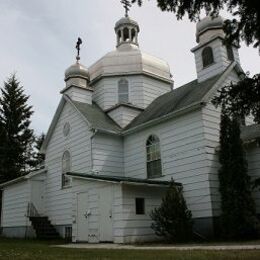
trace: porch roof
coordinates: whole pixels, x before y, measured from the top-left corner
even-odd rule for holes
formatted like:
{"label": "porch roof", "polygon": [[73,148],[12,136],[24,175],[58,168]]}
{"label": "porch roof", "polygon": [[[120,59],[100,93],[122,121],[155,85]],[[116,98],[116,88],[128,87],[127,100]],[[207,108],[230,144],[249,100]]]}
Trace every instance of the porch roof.
{"label": "porch roof", "polygon": [[[127,184],[152,185],[157,185],[168,186],[170,185],[170,181],[153,180],[149,179],[142,179],[129,177],[117,176],[100,175],[96,174],[88,174],[82,173],[68,172],[67,175],[74,177],[84,178],[87,179],[91,179],[101,181],[105,181],[110,182]],[[181,183],[179,183],[175,182],[175,183],[177,186],[181,186]]]}

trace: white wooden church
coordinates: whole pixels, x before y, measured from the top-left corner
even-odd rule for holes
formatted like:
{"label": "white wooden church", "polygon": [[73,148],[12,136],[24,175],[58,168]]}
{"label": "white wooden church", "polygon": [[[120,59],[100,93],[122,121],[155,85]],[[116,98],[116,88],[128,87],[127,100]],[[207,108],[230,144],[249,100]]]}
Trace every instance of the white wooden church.
{"label": "white wooden church", "polygon": [[[218,187],[218,155],[220,112],[211,103],[212,98],[220,88],[232,82],[237,82],[244,74],[240,64],[237,45],[228,48],[223,44],[224,34],[222,17],[213,18],[207,17],[198,22],[196,33],[197,45],[190,51],[194,54],[197,73],[197,78],[175,89],[168,64],[164,61],[141,51],[138,44],[139,24],[126,15],[115,24],[116,49],[108,53],[88,68],[79,63],[79,55],[76,62],[65,71],[65,86],[61,93],[61,99],[48,131],[42,150],[46,156],[44,167],[27,175],[0,185],[2,196],[1,223],[2,234],[9,237],[61,236],[71,238],[73,242],[87,242],[94,243],[103,242],[126,243],[141,241],[150,241],[158,239],[151,228],[150,211],[161,204],[161,199],[169,184],[171,178],[184,187],[184,194],[188,207],[192,212],[196,232],[204,236],[211,236],[214,232],[214,219],[220,215],[220,197]],[[260,175],[260,149],[257,145],[257,140],[260,136],[260,125],[250,125],[249,119],[248,126],[242,127],[242,136],[247,154],[250,174],[253,178]],[[260,213],[260,193],[253,193],[257,206],[257,212]]]}

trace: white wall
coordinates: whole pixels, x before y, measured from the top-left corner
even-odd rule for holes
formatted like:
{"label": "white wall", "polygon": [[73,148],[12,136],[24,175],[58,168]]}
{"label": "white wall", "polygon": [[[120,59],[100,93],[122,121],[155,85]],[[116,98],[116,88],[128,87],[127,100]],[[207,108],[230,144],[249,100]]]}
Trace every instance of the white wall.
{"label": "white wall", "polygon": [[123,139],[124,138],[110,135],[97,134],[93,139],[93,145],[92,143],[93,151],[93,169],[98,171],[101,174],[105,175],[124,176],[124,169],[123,164],[124,160],[123,147]]}
{"label": "white wall", "polygon": [[[149,187],[140,185],[136,186],[132,185],[122,185],[122,205],[119,209],[116,215],[116,220],[114,224],[114,229],[115,241],[119,243],[130,243],[148,241],[154,241],[160,239],[151,228],[152,221],[150,215],[152,210],[157,207],[161,204],[161,199],[167,189],[165,188],[153,186]],[[145,208],[145,215],[137,215],[135,211],[135,198],[144,198]]]}
{"label": "white wall", "polygon": [[[147,107],[155,98],[171,90],[171,84],[145,76],[126,76],[122,78],[126,78],[129,82],[129,103],[137,106],[143,108]],[[104,110],[108,109],[118,103],[118,81],[123,77],[107,77],[98,81],[93,87],[94,89],[93,100]]]}
{"label": "white wall", "polygon": [[2,226],[5,227],[19,227],[30,226],[30,222],[26,215],[27,215],[27,209],[28,203],[30,200],[30,186],[28,181],[23,181],[4,188],[3,194],[2,217]]}
{"label": "white wall", "polygon": [[[211,201],[212,199],[213,215],[218,217],[220,213],[220,196],[219,192],[218,171],[219,167],[218,156],[216,149],[219,145],[220,116],[221,113],[219,108],[217,109],[210,102],[202,109],[203,125],[203,129],[205,141],[206,155],[209,174],[210,191]],[[238,76],[233,70],[230,74],[222,84],[222,86],[227,86],[231,82],[238,82]]]}
{"label": "white wall", "polygon": [[125,137],[124,147],[125,161],[125,175],[128,177],[147,178],[146,167],[146,141],[150,134],[155,134],[160,138],[162,165],[163,176],[159,179],[168,180],[172,178],[176,181],[184,184],[184,193],[188,206],[192,210],[193,218],[206,217],[210,217],[212,214],[209,180],[209,163],[207,159],[205,145],[202,116],[201,110],[198,110],[164,123]]}
{"label": "white wall", "polygon": [[79,88],[81,87],[73,87],[75,86],[71,87],[64,92],[66,94],[73,100],[76,101],[89,104],[92,104],[92,99],[93,91],[89,89]]}
{"label": "white wall", "polygon": [[[62,163],[62,158],[63,154],[66,150],[70,151],[72,164],[71,167],[71,171],[84,173],[90,171],[90,136],[91,134],[85,122],[82,118],[69,103],[66,103],[48,145],[46,152],[46,166],[47,170],[46,183],[46,187],[45,210],[53,225],[64,225],[72,223],[72,197],[71,188],[62,189],[61,185]],[[66,122],[70,122],[70,134],[66,137],[63,136],[63,127]]]}
{"label": "white wall", "polygon": [[[199,82],[203,81],[207,79],[224,71],[225,69],[231,62],[232,61],[228,60],[226,47],[223,44],[222,40],[220,39],[215,39],[215,40],[202,47],[194,52],[195,58],[196,67],[198,79]],[[214,64],[210,65],[205,68],[203,68],[202,56],[202,52],[203,50],[206,46],[210,46],[212,48],[213,52],[214,60]],[[238,50],[234,48],[234,52],[233,50],[235,60],[239,62]]]}

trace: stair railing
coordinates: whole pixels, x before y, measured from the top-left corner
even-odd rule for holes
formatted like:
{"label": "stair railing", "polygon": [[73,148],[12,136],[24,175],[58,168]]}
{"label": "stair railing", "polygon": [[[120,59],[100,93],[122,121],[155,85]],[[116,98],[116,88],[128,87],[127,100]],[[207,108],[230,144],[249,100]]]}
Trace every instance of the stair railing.
{"label": "stair railing", "polygon": [[29,202],[27,208],[27,217],[39,217],[40,215],[37,210],[33,203],[31,202]]}

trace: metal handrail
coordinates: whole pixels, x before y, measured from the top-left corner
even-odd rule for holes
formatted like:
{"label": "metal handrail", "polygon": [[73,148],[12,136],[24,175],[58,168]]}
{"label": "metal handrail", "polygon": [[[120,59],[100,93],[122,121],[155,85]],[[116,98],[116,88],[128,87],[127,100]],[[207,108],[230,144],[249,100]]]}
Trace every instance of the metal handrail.
{"label": "metal handrail", "polygon": [[29,202],[27,208],[27,217],[36,217],[40,216],[40,215],[37,210],[33,203],[31,202]]}

